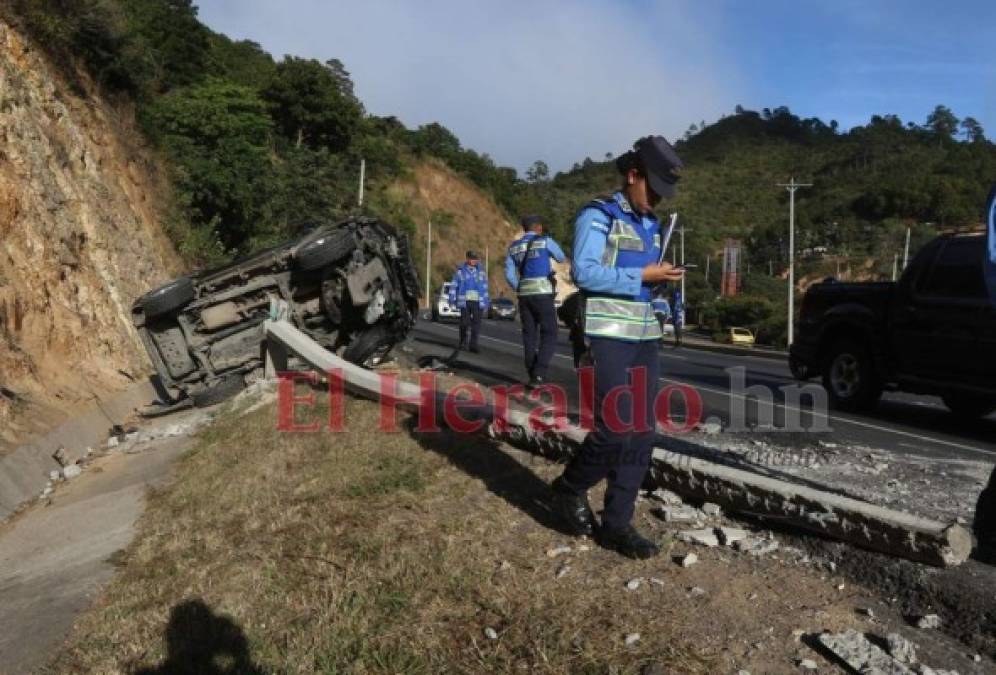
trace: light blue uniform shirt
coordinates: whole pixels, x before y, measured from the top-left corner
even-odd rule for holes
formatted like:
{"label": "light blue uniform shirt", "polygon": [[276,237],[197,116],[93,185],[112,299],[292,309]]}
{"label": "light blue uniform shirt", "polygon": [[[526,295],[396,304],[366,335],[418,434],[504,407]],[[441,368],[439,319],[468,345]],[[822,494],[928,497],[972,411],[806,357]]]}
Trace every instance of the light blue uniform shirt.
{"label": "light blue uniform shirt", "polygon": [[[642,268],[618,268],[604,266],[602,261],[611,224],[605,213],[595,207],[588,207],[581,211],[575,223],[572,276],[578,287],[591,292],[628,296],[635,296],[639,294],[642,283]],[[654,219],[641,214],[641,222],[646,229],[654,227],[658,222]],[[618,193],[613,196],[625,203],[625,198]]]}
{"label": "light blue uniform shirt", "polygon": [[[518,266],[513,257],[510,254],[505,261],[505,277],[510,287],[515,291],[518,287],[519,281]],[[551,238],[546,236],[546,249],[554,260],[562,263],[565,259],[565,254],[556,242]],[[530,232],[525,234],[525,238],[531,240],[538,236],[534,233]]]}

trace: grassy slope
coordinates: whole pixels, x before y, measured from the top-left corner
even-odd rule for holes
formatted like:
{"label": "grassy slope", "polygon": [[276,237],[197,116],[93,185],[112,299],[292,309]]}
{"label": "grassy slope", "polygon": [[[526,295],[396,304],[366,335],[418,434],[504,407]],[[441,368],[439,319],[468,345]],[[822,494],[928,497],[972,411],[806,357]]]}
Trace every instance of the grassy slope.
{"label": "grassy slope", "polygon": [[[341,434],[281,435],[273,429],[273,408],[245,418],[228,417],[206,432],[195,450],[182,462],[172,488],[153,496],[136,542],[121,557],[122,573],[77,627],[67,647],[50,667],[51,672],[121,672],[161,663],[157,672],[198,671],[215,651],[215,660],[242,672],[435,672],[502,671],[523,667],[535,672],[634,672],[651,659],[686,672],[710,671],[671,637],[675,615],[654,610],[655,597],[621,597],[622,578],[595,584],[571,576],[554,583],[553,564],[542,552],[564,539],[521,512],[535,512],[547,489],[531,470],[495,447],[451,437],[417,438],[407,433],[369,434],[376,425],[376,407],[351,400],[347,409],[348,430]],[[637,625],[644,638],[635,648],[623,647],[622,636]],[[609,555],[612,572],[626,574],[627,564]],[[489,625],[501,636],[494,642],[483,636]],[[547,475],[557,469],[546,465],[532,468]],[[173,645],[168,663],[164,631]]]}

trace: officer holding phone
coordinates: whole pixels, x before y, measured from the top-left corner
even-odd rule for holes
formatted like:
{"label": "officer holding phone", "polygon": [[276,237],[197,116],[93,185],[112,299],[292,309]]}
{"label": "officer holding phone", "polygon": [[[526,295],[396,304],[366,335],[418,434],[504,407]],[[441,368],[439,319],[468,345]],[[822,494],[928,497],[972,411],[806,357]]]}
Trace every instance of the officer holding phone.
{"label": "officer holding phone", "polygon": [[[659,554],[658,546],[638,533],[631,524],[637,493],[648,468],[655,436],[654,401],[658,390],[659,366],[657,346],[662,333],[651,304],[652,289],[660,283],[681,280],[682,272],[662,259],[662,226],[652,210],[664,197],[673,197],[682,164],[673,147],[660,135],[639,139],[633,149],[615,160],[624,184],[611,196],[587,204],[576,218],[572,277],[585,297],[584,328],[594,365],[595,402],[594,423],[581,448],[553,485],[554,507],[575,534],[594,535],[600,545],[632,558],[646,558]],[[607,479],[603,516],[597,528],[586,492],[602,480]],[[614,388],[632,386],[632,396],[608,396]]]}

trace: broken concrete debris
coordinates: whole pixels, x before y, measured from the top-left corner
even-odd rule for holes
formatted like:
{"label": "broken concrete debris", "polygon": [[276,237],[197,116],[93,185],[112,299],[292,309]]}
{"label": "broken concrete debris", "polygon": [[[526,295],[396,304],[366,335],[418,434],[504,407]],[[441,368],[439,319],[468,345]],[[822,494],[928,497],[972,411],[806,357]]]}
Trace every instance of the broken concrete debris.
{"label": "broken concrete debris", "polygon": [[916,650],[918,646],[898,633],[891,633],[886,636],[887,650],[892,657],[901,663],[909,665],[915,664],[917,660]]}
{"label": "broken concrete debris", "polygon": [[876,673],[882,675],[915,675],[913,671],[904,664],[873,643],[862,633],[852,628],[844,632],[836,634],[824,633],[818,637],[818,642],[857,673]]}
{"label": "broken concrete debris", "polygon": [[748,531],[740,528],[722,527],[716,529],[720,543],[726,546],[732,546],[737,542],[747,539],[750,536]]}
{"label": "broken concrete debris", "polygon": [[495,629],[489,626],[484,629],[484,634],[487,639],[492,640],[498,640],[498,635]]}
{"label": "broken concrete debris", "polygon": [[643,580],[642,578],[636,578],[628,581],[625,585],[626,589],[630,591],[634,591],[639,588]]}
{"label": "broken concrete debris", "polygon": [[63,468],[62,475],[65,480],[70,480],[82,474],[82,469],[78,464],[73,464]]}
{"label": "broken concrete debris", "polygon": [[801,659],[796,663],[800,669],[814,671],[818,669],[818,665],[814,660],[810,659]]}
{"label": "broken concrete debris", "polygon": [[701,511],[707,516],[712,517],[718,517],[722,515],[722,508],[718,505],[714,503],[708,502],[701,507]]}
{"label": "broken concrete debris", "polygon": [[682,505],[674,506],[667,505],[656,507],[652,512],[666,522],[697,522],[703,518],[703,514],[700,510],[690,506]]}
{"label": "broken concrete debris", "polygon": [[686,530],[679,533],[678,539],[685,542],[702,545],[710,548],[718,546],[720,542],[719,538],[716,533],[711,527],[706,529]]}
{"label": "broken concrete debris", "polygon": [[677,494],[669,490],[658,488],[650,492],[647,493],[647,497],[661,502],[666,505],[677,506],[684,504],[682,498]]}
{"label": "broken concrete debris", "polygon": [[687,553],[687,554],[676,556],[676,560],[682,567],[686,568],[690,567],[698,562],[698,558],[697,554],[693,553]]}
{"label": "broken concrete debris", "polygon": [[571,553],[572,551],[571,547],[565,545],[561,545],[550,549],[546,552],[547,557],[551,558],[555,558],[559,556]]}
{"label": "broken concrete debris", "polygon": [[916,622],[916,627],[923,629],[937,629],[941,627],[941,620],[938,614],[928,614],[918,618]]}
{"label": "broken concrete debris", "polygon": [[624,641],[625,646],[632,646],[639,642],[641,638],[639,633],[630,633],[625,636]]}

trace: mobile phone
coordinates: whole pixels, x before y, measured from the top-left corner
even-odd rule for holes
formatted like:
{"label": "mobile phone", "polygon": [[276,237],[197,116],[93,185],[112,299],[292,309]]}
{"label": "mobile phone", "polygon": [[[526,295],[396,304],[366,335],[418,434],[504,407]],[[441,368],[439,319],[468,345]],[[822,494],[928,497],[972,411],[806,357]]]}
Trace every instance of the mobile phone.
{"label": "mobile phone", "polygon": [[689,263],[686,264],[677,266],[678,269],[691,269],[696,268],[699,266],[697,264]]}

